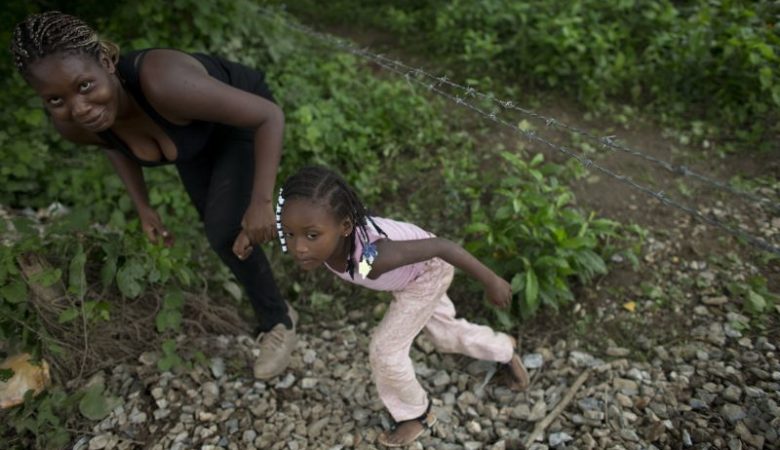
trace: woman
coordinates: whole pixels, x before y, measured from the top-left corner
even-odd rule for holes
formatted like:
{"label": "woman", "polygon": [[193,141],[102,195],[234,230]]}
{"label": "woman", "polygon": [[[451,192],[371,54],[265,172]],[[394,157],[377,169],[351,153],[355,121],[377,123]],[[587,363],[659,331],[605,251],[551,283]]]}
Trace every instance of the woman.
{"label": "woman", "polygon": [[183,183],[203,222],[209,242],[246,290],[259,321],[261,355],[253,367],[257,378],[268,379],[284,371],[295,343],[295,314],[281,298],[266,257],[258,246],[275,238],[275,218],[272,206],[272,198],[282,145],[284,117],[264,82],[262,73],[214,56],[185,53],[169,49],[154,49],[132,52],[119,57],[117,46],[99,39],[95,31],[78,18],[58,12],[47,12],[29,17],[15,27],[11,49],[18,70],[43,101],[55,128],[64,138],[76,143],[104,147],[109,160],[126,187],[139,216],[143,230],[151,241],[172,245],[173,238],[149,203],[141,166],[175,164]]}

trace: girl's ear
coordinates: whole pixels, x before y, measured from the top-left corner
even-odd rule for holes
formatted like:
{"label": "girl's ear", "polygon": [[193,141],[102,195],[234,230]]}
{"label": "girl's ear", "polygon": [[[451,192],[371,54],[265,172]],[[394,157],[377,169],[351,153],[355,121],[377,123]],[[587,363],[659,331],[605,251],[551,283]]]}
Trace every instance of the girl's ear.
{"label": "girl's ear", "polygon": [[352,233],[354,226],[352,220],[349,218],[345,218],[342,223],[341,226],[341,232],[342,236],[346,237],[350,235]]}

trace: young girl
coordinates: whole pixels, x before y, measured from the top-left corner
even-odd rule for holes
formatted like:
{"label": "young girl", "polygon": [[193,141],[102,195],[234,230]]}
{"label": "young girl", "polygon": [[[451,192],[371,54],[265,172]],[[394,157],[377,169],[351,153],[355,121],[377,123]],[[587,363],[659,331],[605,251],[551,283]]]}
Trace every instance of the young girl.
{"label": "young girl", "polygon": [[373,378],[380,397],[397,424],[393,431],[379,435],[379,443],[390,447],[403,446],[412,442],[435,422],[426,393],[416,379],[409,351],[416,336],[424,329],[438,350],[463,354],[480,359],[505,363],[516,389],[525,389],[529,382],[528,375],[515,351],[516,342],[512,337],[455,317],[454,305],[446,294],[456,266],[483,283],[490,302],[501,307],[507,307],[511,298],[510,285],[457,244],[434,235],[412,224],[367,215],[365,208],[354,191],[340,176],[325,168],[307,167],[290,177],[282,186],[277,207],[277,220],[283,251],[289,251],[302,269],[311,270],[323,265],[342,279],[375,290],[393,291],[394,299],[372,336],[369,352]]}

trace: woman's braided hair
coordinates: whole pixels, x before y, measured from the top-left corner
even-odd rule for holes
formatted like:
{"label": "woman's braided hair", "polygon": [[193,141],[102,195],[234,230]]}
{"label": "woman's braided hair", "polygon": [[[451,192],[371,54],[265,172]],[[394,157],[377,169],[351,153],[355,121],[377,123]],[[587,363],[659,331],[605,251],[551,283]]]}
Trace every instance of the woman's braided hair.
{"label": "woman's braided hair", "polygon": [[15,27],[10,48],[17,69],[23,76],[27,75],[30,65],[37,60],[56,53],[79,53],[88,55],[98,60],[103,53],[116,64],[118,57],[119,49],[116,44],[106,41],[100,40],[95,30],[78,18],[55,10],[43,13],[32,15]]}
{"label": "woman's braided hair", "polygon": [[353,225],[352,233],[348,238],[350,242],[347,271],[352,275],[354,270],[354,262],[352,258],[355,249],[357,233],[361,232],[365,237],[367,233],[366,229],[369,220],[379,233],[385,234],[371,219],[366,208],[353,188],[338,174],[327,168],[320,166],[308,166],[303,168],[286,180],[282,186],[281,197],[283,201],[295,198],[303,198],[325,203],[339,220],[349,218]]}

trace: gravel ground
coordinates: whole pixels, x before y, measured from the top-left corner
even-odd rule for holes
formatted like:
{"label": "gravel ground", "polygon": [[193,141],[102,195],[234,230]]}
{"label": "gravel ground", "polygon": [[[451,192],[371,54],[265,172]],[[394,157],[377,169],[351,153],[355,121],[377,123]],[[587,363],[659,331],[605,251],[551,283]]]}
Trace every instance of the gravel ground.
{"label": "gravel ground", "polygon": [[[533,376],[530,390],[520,393],[507,390],[493,375],[496,365],[436,352],[424,337],[418,338],[412,353],[418,375],[430,393],[439,422],[410,449],[522,449],[532,431],[560,406],[562,410],[527,448],[628,449],[723,448],[780,448],[780,364],[777,347],[765,337],[746,336],[738,329],[750,322],[724,297],[709,297],[696,307],[702,320],[690,330],[690,340],[671,346],[645,341],[646,362],[630,357],[636,351],[608,344],[595,353],[582,350],[577,339],[559,340],[553,345],[526,349],[523,357]],[[75,449],[117,449],[140,448],[163,449],[377,449],[376,435],[391,424],[371,384],[367,353],[373,314],[354,313],[348,319],[322,324],[300,326],[300,340],[289,372],[267,383],[251,379],[247,363],[257,346],[249,337],[221,336],[191,343],[193,348],[208,348],[213,357],[182,374],[158,373],[155,353],[144,353],[137,364],[116,366],[110,373],[99,374],[92,382],[104,382],[122,401],[110,416],[94,427],[94,435],[81,438]]]}

